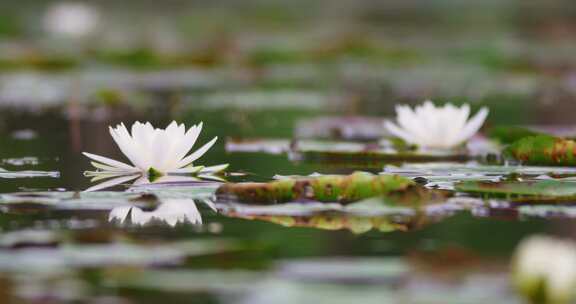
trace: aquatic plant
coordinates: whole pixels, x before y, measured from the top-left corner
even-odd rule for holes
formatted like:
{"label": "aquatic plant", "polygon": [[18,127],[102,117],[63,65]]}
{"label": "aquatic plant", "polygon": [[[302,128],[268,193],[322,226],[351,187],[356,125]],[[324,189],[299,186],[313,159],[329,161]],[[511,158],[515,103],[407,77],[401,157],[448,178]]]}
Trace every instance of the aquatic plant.
{"label": "aquatic plant", "polygon": [[376,175],[366,172],[356,172],[350,175],[325,175],[305,177],[289,177],[266,183],[245,182],[241,183],[228,183],[221,186],[216,192],[217,197],[223,201],[235,201],[253,204],[275,204],[296,201],[307,201],[330,202],[349,203],[375,197],[384,197],[389,204],[416,205],[437,201],[442,201],[451,194],[444,191],[426,189],[409,179],[396,175]]}
{"label": "aquatic plant", "polygon": [[532,303],[568,303],[575,297],[576,277],[576,244],[570,241],[544,236],[533,236],[521,242],[516,251],[513,262],[513,276],[514,282],[520,292]]}
{"label": "aquatic plant", "polygon": [[422,105],[418,106],[413,109],[405,105],[400,105],[396,107],[397,119],[397,124],[390,121],[385,121],[384,126],[391,134],[402,139],[408,143],[416,145],[421,149],[449,149],[454,148],[464,143],[474,135],[476,134],[483,124],[489,112],[487,108],[482,108],[476,115],[469,119],[470,109],[468,103],[458,108],[450,103],[443,106],[435,106],[431,101],[427,101]]}
{"label": "aquatic plant", "polygon": [[193,162],[200,158],[213,146],[217,139],[216,137],[192,153],[187,155],[195,143],[202,129],[202,123],[193,126],[186,131],[184,124],[178,124],[173,121],[166,129],[154,128],[149,122],[145,123],[135,122],[132,126],[130,134],[124,124],[119,124],[114,128],[110,127],[110,133],[123,154],[131,161],[131,165],[99,155],[83,152],[84,155],[93,160],[92,165],[98,170],[85,172],[85,175],[93,177],[93,181],[115,177],[121,179],[120,183],[129,181],[142,176],[153,181],[159,177],[168,174],[182,174],[199,176],[213,174],[225,170],[228,165],[226,164],[208,167],[200,166],[194,166]]}
{"label": "aquatic plant", "polygon": [[559,166],[572,166],[576,165],[576,155],[575,151],[576,145],[576,140],[561,138],[548,135],[536,135],[522,138],[508,146],[503,152],[505,157],[521,162],[524,165],[536,165]]}
{"label": "aquatic plant", "polygon": [[100,15],[97,9],[88,3],[78,2],[58,2],[49,7],[44,16],[43,24],[46,31],[52,34],[70,37],[82,37],[91,33],[97,28],[100,22]]}

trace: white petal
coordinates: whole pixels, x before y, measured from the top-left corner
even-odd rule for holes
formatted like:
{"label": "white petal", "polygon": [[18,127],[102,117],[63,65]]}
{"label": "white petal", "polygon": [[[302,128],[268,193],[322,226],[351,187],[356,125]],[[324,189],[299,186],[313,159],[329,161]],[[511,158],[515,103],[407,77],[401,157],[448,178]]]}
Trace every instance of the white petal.
{"label": "white petal", "polygon": [[200,171],[204,174],[211,173],[216,173],[221,172],[225,170],[229,167],[229,164],[220,164],[222,165],[217,165],[206,167],[205,167]]}
{"label": "white petal", "polygon": [[459,135],[465,126],[469,116],[470,112],[470,108],[468,104],[463,105],[460,109],[454,107],[450,104],[452,112],[454,112],[450,116],[450,118],[446,127],[448,131],[445,142],[448,147],[453,146],[460,144]]}
{"label": "white petal", "polygon": [[204,170],[205,167],[203,166],[189,166],[187,167],[171,170],[170,173],[185,174],[195,174],[200,172]]}
{"label": "white petal", "polygon": [[478,132],[478,131],[482,126],[489,113],[488,109],[484,107],[471,119],[468,122],[464,128],[460,133],[458,137],[459,143],[464,141],[468,139]]}
{"label": "white petal", "polygon": [[100,163],[102,163],[116,168],[126,170],[124,171],[131,172],[138,171],[138,169],[121,162],[105,157],[85,152],[81,153],[89,158],[90,158]]}
{"label": "white petal", "polygon": [[214,145],[217,140],[217,137],[214,137],[212,140],[194,152],[180,161],[178,167],[182,167],[186,166],[190,164],[201,157],[202,156]]}
{"label": "white petal", "polygon": [[135,179],[139,177],[141,175],[129,175],[127,176],[123,176],[106,181],[97,185],[91,187],[85,190],[84,192],[89,192],[96,191],[115,186]]}
{"label": "white petal", "polygon": [[119,172],[117,173],[125,172],[125,170],[110,166],[106,165],[96,162],[91,162],[92,165],[96,168],[104,171],[105,172]]}
{"label": "white petal", "polygon": [[384,123],[385,127],[388,131],[390,133],[395,136],[400,138],[407,142],[412,144],[416,142],[412,134],[409,133],[403,129],[402,129],[395,124],[389,121],[385,121]]}
{"label": "white petal", "polygon": [[89,181],[92,182],[94,182],[106,179],[114,178],[115,177],[125,176],[128,174],[124,173],[118,173],[106,172],[102,172],[98,171],[100,172],[91,172],[88,176],[92,177],[93,178]]}
{"label": "white petal", "polygon": [[126,157],[137,167],[143,170],[147,170],[146,165],[139,154],[143,152],[136,146],[135,141],[132,137],[128,132],[127,128],[122,124],[115,129],[110,127],[110,133],[119,148]]}

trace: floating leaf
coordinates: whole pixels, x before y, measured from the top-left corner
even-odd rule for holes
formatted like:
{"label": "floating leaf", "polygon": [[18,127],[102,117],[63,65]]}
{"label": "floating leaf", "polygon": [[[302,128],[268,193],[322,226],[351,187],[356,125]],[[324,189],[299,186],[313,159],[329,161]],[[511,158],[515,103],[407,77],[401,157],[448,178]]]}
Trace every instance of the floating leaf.
{"label": "floating leaf", "polygon": [[59,178],[61,174],[57,171],[28,171],[30,170],[22,171],[10,171],[0,168],[0,178],[12,179],[13,178],[31,178],[42,177]]}
{"label": "floating leaf", "polygon": [[571,181],[549,180],[541,180],[537,181],[501,181],[503,182],[468,181],[456,184],[455,189],[463,192],[483,194],[495,196],[509,196],[532,199],[540,201],[576,199],[576,182]]}
{"label": "floating leaf", "polygon": [[368,144],[348,142],[322,142],[298,141],[293,143],[291,158],[298,161],[309,161],[333,164],[343,164],[356,165],[368,167],[381,167],[384,163],[407,162],[424,162],[447,161],[465,161],[471,158],[465,151],[428,151],[424,152],[407,150],[403,151],[399,151],[393,147],[393,145]]}
{"label": "floating leaf", "polygon": [[534,179],[540,177],[548,178],[562,176],[576,176],[576,168],[564,167],[545,167],[523,166],[504,166],[482,165],[476,162],[464,163],[442,162],[439,163],[405,164],[401,166],[395,166],[389,165],[384,168],[384,172],[412,178],[429,187],[437,187],[452,190],[455,183],[469,180],[474,181],[491,181],[495,182],[506,179],[512,176],[520,176],[524,178],[530,178]]}
{"label": "floating leaf", "polygon": [[518,213],[523,216],[526,217],[545,218],[549,219],[556,218],[576,218],[576,206],[554,205],[525,205],[517,208]]}
{"label": "floating leaf", "polygon": [[576,143],[574,140],[564,139],[546,135],[541,135],[539,136],[535,136],[527,137],[515,142],[504,151],[505,156],[509,157],[528,165],[543,165],[566,166],[576,166]]}
{"label": "floating leaf", "polygon": [[488,152],[481,142],[480,148],[469,152],[463,149],[451,151],[416,151],[409,145],[395,141],[384,140],[378,143],[365,143],[342,141],[302,140],[274,139],[252,139],[246,140],[228,139],[226,143],[226,151],[231,152],[243,152],[277,154],[288,153],[291,160],[301,161],[367,168],[380,168],[384,163],[417,162],[460,161],[470,160],[477,155],[483,155]]}
{"label": "floating leaf", "polygon": [[[221,253],[236,248],[237,244],[223,240],[189,240],[191,241],[169,242],[161,245],[151,243],[139,244],[117,241],[106,244],[76,244],[64,242],[60,243],[54,243],[52,247],[31,248],[24,248],[17,251],[10,251],[4,250],[0,251],[0,272],[17,272],[59,271],[69,268],[96,267],[112,265],[121,266],[173,265],[182,263],[187,257]],[[6,237],[0,238],[1,243]],[[13,241],[9,240],[8,244]]]}
{"label": "floating leaf", "polygon": [[317,177],[301,178],[287,178],[267,183],[231,183],[223,185],[216,192],[219,198],[229,199],[231,197],[245,203],[260,203],[269,204],[303,200],[313,200],[323,202],[338,202],[347,203],[377,196],[384,196],[392,202],[418,202],[424,200],[431,200],[446,196],[446,192],[433,192],[418,185],[409,179],[394,175],[375,175],[364,172],[356,172],[349,176],[336,175],[326,175]]}
{"label": "floating leaf", "polygon": [[102,191],[102,192],[29,192],[0,194],[0,205],[7,205],[30,204],[41,206],[46,206],[54,209],[67,210],[109,210],[118,206],[135,205],[139,205],[149,206],[151,202],[145,199],[142,194],[135,193]]}

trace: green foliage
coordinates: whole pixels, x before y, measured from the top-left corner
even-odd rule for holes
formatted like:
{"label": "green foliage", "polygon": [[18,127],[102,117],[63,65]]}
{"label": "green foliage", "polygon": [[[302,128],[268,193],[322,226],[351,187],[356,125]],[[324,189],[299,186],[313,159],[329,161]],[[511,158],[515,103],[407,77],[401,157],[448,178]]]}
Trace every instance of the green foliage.
{"label": "green foliage", "polygon": [[572,166],[576,165],[576,142],[573,140],[558,138],[547,135],[534,136],[526,137],[515,142],[504,150],[504,156],[507,157],[512,158],[526,165],[540,165],[563,166]]}
{"label": "green foliage", "polygon": [[249,183],[225,184],[217,190],[218,197],[236,199],[242,202],[251,203],[270,204],[287,202],[299,200],[313,200],[323,202],[340,202],[345,203],[357,201],[373,197],[383,196],[393,202],[397,203],[401,202],[406,203],[418,202],[432,198],[437,193],[440,197],[447,194],[443,192],[433,192],[418,185],[411,180],[397,175],[375,175],[364,172],[356,172],[350,175],[326,175],[317,177],[299,178],[287,178],[267,183]]}
{"label": "green foliage", "polygon": [[576,183],[572,181],[548,180],[541,180],[539,181],[513,181],[491,182],[465,181],[455,185],[455,190],[462,192],[472,193],[498,197],[514,197],[527,198],[540,201],[576,199]]}

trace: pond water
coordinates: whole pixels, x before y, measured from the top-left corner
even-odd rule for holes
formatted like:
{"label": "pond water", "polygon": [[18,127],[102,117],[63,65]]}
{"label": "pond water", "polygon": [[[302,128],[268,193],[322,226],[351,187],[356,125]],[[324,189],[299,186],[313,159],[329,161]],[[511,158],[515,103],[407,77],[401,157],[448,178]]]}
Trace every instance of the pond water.
{"label": "pond water", "polygon": [[[570,1],[486,1],[472,5],[451,1],[437,1],[421,6],[398,1],[246,1],[242,4],[172,0],[159,5],[152,1],[88,1],[72,10],[73,28],[58,22],[71,16],[54,9],[59,1],[0,2],[0,303],[349,303],[525,303],[513,281],[513,257],[520,243],[531,236],[545,234],[574,240],[576,210],[576,151],[574,119],[576,89],[574,25]],[[174,120],[187,126],[205,123],[196,148],[218,135],[218,141],[195,165],[229,164],[228,169],[214,176],[151,176],[147,178],[122,178],[118,182],[94,181],[83,172],[93,169],[83,151],[127,161],[110,135],[108,126],[148,121],[162,129]],[[486,106],[490,112],[482,129],[468,142],[467,149],[417,152],[385,130],[383,120],[394,119],[396,105],[421,103],[429,98],[439,103],[470,104],[473,113]],[[576,282],[576,266],[562,262],[562,255],[550,249],[539,265],[567,266],[566,284]],[[535,284],[536,304],[549,282],[541,278]],[[93,32],[81,34],[78,29],[93,26]]]}
{"label": "pond water", "polygon": [[[133,186],[127,183],[98,192],[81,192],[94,184],[81,173],[91,167],[80,151],[89,151],[109,156],[122,157],[107,132],[107,126],[117,121],[130,122],[143,116],[115,113],[113,119],[93,120],[89,115],[77,121],[66,119],[58,113],[3,112],[2,143],[1,202],[0,272],[4,281],[2,294],[5,299],[72,301],[80,300],[153,302],[157,301],[223,303],[285,303],[347,302],[360,299],[364,302],[455,303],[484,303],[489,300],[516,304],[519,300],[509,284],[509,258],[518,242],[528,235],[546,232],[570,235],[572,224],[564,219],[548,219],[546,211],[522,213],[503,202],[486,203],[474,198],[460,198],[427,208],[368,209],[368,213],[334,204],[314,203],[262,206],[239,205],[211,197],[220,183],[179,181]],[[461,163],[404,164],[381,161],[368,164],[294,160],[280,149],[264,152],[234,152],[231,143],[241,143],[228,137],[230,133],[247,138],[281,138],[294,131],[280,128],[276,137],[271,130],[259,130],[258,123],[297,125],[301,119],[310,120],[308,113],[287,118],[280,111],[268,110],[251,113],[236,109],[212,111],[198,109],[182,115],[175,115],[159,110],[153,114],[154,122],[161,125],[175,118],[190,125],[204,118],[205,130],[200,143],[217,134],[222,139],[201,161],[206,165],[230,163],[228,181],[270,181],[275,175],[350,174],[356,171],[400,173],[411,178],[422,177],[449,187],[454,181],[492,179],[509,174],[511,168]],[[533,176],[555,171],[566,175],[574,174],[570,168],[534,168]],[[252,143],[252,151],[284,145],[277,140]],[[238,121],[242,115],[253,115],[248,121]]]}

